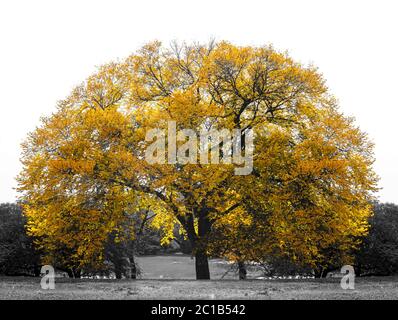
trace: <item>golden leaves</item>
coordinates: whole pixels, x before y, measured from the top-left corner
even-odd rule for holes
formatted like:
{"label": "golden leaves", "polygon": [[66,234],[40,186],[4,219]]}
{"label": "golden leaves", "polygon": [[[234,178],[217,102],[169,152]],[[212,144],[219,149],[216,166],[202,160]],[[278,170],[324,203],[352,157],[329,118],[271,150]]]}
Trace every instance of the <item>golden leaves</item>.
{"label": "golden leaves", "polygon": [[[23,169],[19,178],[19,188],[23,195],[30,233],[37,236],[43,247],[56,248],[59,243],[73,250],[76,259],[83,262],[102,255],[103,245],[109,234],[123,230],[132,214],[138,214],[143,207],[155,213],[152,226],[163,231],[162,245],[173,239],[174,228],[177,223],[197,237],[203,217],[210,220],[216,230],[221,230],[224,238],[212,244],[220,243],[229,254],[254,259],[275,252],[313,263],[325,257],[323,251],[333,245],[347,249],[357,245],[352,239],[366,233],[366,220],[370,213],[369,205],[377,180],[371,168],[373,160],[372,145],[354,123],[337,111],[336,102],[328,93],[321,74],[312,66],[304,66],[271,47],[241,47],[225,42],[208,45],[185,45],[165,49],[158,41],[147,45],[124,61],[105,65],[72,92],[68,98],[61,102],[55,114],[42,120],[42,125],[30,135],[23,147]],[[151,128],[166,128],[168,120],[176,121],[178,127],[198,131],[205,126],[217,129],[252,128],[255,133],[254,173],[248,176],[233,176],[233,165],[201,165],[185,164],[149,165],[145,160],[145,134]],[[204,239],[210,242],[213,230],[209,228]]]}

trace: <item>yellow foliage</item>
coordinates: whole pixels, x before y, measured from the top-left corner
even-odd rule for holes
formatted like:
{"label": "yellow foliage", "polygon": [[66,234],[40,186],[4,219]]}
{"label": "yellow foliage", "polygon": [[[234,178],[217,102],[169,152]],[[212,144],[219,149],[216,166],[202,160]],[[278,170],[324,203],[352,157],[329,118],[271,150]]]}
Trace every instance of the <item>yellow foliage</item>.
{"label": "yellow foliage", "polygon": [[[59,104],[57,112],[42,121],[41,127],[32,132],[23,146],[23,169],[18,179],[30,231],[44,250],[51,252],[61,245],[73,251],[75,260],[82,264],[102,259],[103,246],[109,235],[125,224],[131,214],[137,213],[143,208],[150,208],[156,215],[151,224],[163,232],[162,245],[172,240],[175,224],[180,225],[197,250],[220,252],[234,259],[243,258],[255,260],[261,256],[276,253],[290,256],[295,260],[313,263],[325,258],[323,250],[335,246],[348,251],[357,245],[356,239],[367,231],[367,219],[370,214],[369,204],[377,179],[371,168],[373,162],[372,145],[351,120],[339,113],[335,101],[327,91],[323,78],[316,69],[296,63],[286,54],[269,47],[239,47],[226,42],[204,45],[183,45],[166,49],[158,42],[152,42],[122,62],[105,65],[72,92],[70,96]],[[168,119],[176,121],[178,128],[198,130],[210,122],[213,128],[252,128],[255,133],[254,171],[250,176],[234,176],[234,166],[228,164],[212,165],[150,165],[144,160],[146,131],[153,128],[166,128]]]}

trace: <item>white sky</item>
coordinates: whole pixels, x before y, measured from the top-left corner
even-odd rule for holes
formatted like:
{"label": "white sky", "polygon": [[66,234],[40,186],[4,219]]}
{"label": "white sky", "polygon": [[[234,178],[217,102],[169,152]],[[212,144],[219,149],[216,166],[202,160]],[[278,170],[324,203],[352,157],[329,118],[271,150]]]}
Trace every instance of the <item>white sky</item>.
{"label": "white sky", "polygon": [[40,116],[49,114],[55,110],[56,101],[62,99],[78,84],[95,71],[95,66],[117,59],[122,59],[148,41],[158,39],[167,44],[174,39],[187,41],[228,40],[236,44],[261,45],[271,43],[278,49],[289,51],[292,57],[305,63],[311,62],[317,65],[327,80],[332,93],[336,95],[345,114],[355,116],[361,129],[367,132],[376,144],[376,160],[375,169],[381,178],[379,198],[383,201],[398,202],[396,187],[398,183],[398,148],[396,143],[398,122],[397,78],[398,74],[398,0],[360,1],[302,1],[247,1],[172,1],[72,0],[43,1],[0,0],[0,180],[0,202],[14,201],[16,196],[14,179],[21,167],[19,163],[20,151],[19,146],[28,133],[38,125]]}

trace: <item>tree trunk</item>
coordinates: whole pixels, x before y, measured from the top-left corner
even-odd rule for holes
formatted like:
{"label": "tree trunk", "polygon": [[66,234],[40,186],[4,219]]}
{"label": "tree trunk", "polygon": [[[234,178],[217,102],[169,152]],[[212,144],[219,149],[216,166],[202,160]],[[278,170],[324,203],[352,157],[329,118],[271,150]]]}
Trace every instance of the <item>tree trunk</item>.
{"label": "tree trunk", "polygon": [[210,280],[210,274],[209,269],[208,258],[205,252],[198,250],[195,254],[195,258],[196,278],[198,280]]}
{"label": "tree trunk", "polygon": [[131,279],[136,279],[137,277],[137,268],[134,258],[134,256],[131,256],[130,259],[130,265],[131,275]]}
{"label": "tree trunk", "polygon": [[74,275],[72,269],[67,269],[66,271],[68,275],[69,278],[74,278]]}
{"label": "tree trunk", "polygon": [[122,273],[120,269],[115,269],[115,275],[116,279],[122,279]]}
{"label": "tree trunk", "polygon": [[194,225],[194,220],[193,215],[188,215],[184,224],[183,224],[185,229],[192,248],[192,252],[195,256],[195,260],[196,280],[210,280],[210,274],[207,254],[206,251],[207,242],[207,238],[210,232],[211,224],[208,218],[206,209],[201,211],[195,210],[198,217],[198,232],[197,234]]}
{"label": "tree trunk", "polygon": [[245,265],[243,261],[238,261],[239,278],[239,280],[246,280],[247,274],[246,266]]}
{"label": "tree trunk", "polygon": [[80,280],[81,276],[81,269],[75,269],[74,272],[74,278],[79,278]]}
{"label": "tree trunk", "polygon": [[324,268],[320,268],[315,270],[314,269],[314,274],[315,278],[324,278],[325,276],[324,274],[326,273],[324,272],[325,270]]}
{"label": "tree trunk", "polygon": [[117,260],[113,261],[114,267],[114,271],[116,279],[122,279],[123,273],[123,261],[116,259]]}
{"label": "tree trunk", "polygon": [[36,277],[40,277],[41,266],[39,265],[35,265],[34,268],[34,276]]}
{"label": "tree trunk", "polygon": [[354,265],[354,267],[355,273],[357,277],[360,277],[362,272],[362,268],[361,264],[356,264],[358,265]]}

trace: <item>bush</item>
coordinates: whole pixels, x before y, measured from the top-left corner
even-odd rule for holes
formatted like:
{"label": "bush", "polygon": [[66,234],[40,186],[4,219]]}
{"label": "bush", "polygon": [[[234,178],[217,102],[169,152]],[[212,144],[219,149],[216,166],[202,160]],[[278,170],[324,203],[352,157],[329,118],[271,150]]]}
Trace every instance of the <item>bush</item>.
{"label": "bush", "polygon": [[301,266],[293,262],[289,259],[284,257],[271,256],[264,260],[264,261],[260,266],[262,267],[265,276],[273,277],[274,276],[294,276],[298,275],[303,276],[312,276],[313,274],[311,267],[305,266]]}

